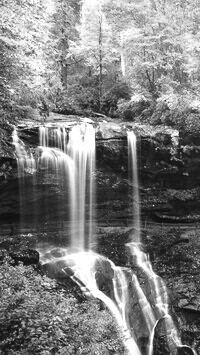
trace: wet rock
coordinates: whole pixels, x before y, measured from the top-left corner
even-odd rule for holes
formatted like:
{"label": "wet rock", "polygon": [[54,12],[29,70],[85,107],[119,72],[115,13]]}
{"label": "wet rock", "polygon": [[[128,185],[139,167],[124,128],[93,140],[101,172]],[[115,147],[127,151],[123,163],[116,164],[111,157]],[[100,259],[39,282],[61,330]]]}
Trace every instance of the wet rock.
{"label": "wet rock", "polygon": [[194,355],[194,354],[193,350],[189,347],[185,346],[180,346],[182,347],[178,347],[177,350],[177,355]]}
{"label": "wet rock", "polygon": [[156,355],[177,355],[177,347],[174,341],[173,334],[170,333],[174,330],[169,328],[171,327],[168,327],[166,322],[166,318],[161,318],[158,322],[155,329],[153,344],[153,354]]}
{"label": "wet rock", "polygon": [[[171,313],[176,322],[177,322],[183,344],[187,344],[197,350],[200,348],[200,339],[199,335],[200,319],[199,315],[200,313],[199,307],[200,301],[200,276],[198,271],[200,266],[200,252],[199,231],[194,225],[193,229],[189,229],[189,225],[182,230],[180,227],[168,229],[166,225],[162,233],[159,229],[155,235],[155,229],[154,230],[154,236],[151,236],[150,229],[148,238],[143,240],[148,244],[147,249],[150,253],[154,271],[164,279],[168,288],[170,298],[169,298],[172,309]],[[184,242],[186,239],[187,243]]]}
{"label": "wet rock", "polygon": [[77,284],[75,279],[73,279],[74,272],[73,271],[69,266],[67,266],[65,261],[53,261],[42,265],[42,269],[44,273],[45,274],[49,277],[57,280],[59,284],[74,295],[79,302],[84,302],[87,298],[88,297],[84,294],[79,285],[81,283]]}
{"label": "wet rock", "polygon": [[97,259],[96,263],[95,264],[95,270],[96,270],[95,274],[95,278],[99,289],[104,292],[109,296],[112,297],[113,295],[112,296],[113,289],[112,282],[114,275],[114,271],[109,261],[105,258],[106,259]]}
{"label": "wet rock", "polygon": [[[179,141],[179,132],[168,127],[160,126],[156,127],[125,122],[104,120],[104,122],[91,122],[96,128],[96,135],[97,169],[95,174],[97,186],[97,204],[98,208],[97,215],[99,221],[118,221],[126,224],[126,220],[131,218],[132,187],[128,177],[128,168],[127,129],[133,129],[138,137],[138,145],[140,184],[144,193],[141,190],[143,204],[142,209],[143,216],[159,221],[165,220],[179,222],[188,220],[186,215],[190,213],[190,220],[195,218],[200,200],[198,193],[194,200],[180,201],[179,206],[176,197],[163,196],[163,190],[168,188],[185,189],[200,186],[200,178],[198,173],[200,166],[199,151],[195,148],[196,156],[195,160],[190,153],[188,157],[188,150]],[[23,201],[19,201],[18,180],[6,182],[6,186],[0,187],[0,216],[2,220],[10,222],[10,220],[19,222],[19,204],[25,221],[32,221],[34,216],[35,220],[42,219],[64,219],[66,215],[67,203],[58,209],[59,201],[58,195],[63,193],[61,186],[51,173],[45,180],[41,170],[37,175],[37,185],[27,171],[25,182],[26,192],[23,197]],[[19,124],[19,136],[30,149],[34,155],[35,148],[39,143],[38,131],[40,123],[25,121]],[[79,122],[83,121],[82,117],[54,115],[48,123],[50,138],[58,124],[62,126],[64,121],[69,130]],[[16,160],[14,167],[5,160],[0,168],[0,175],[5,182],[9,176],[16,178]],[[158,200],[152,204],[151,201],[155,195],[156,190]],[[11,141],[12,126],[9,131]],[[128,198],[124,199],[125,194]],[[48,204],[44,202],[48,200]]]}
{"label": "wet rock", "polygon": [[124,123],[112,121],[108,122],[104,121],[98,124],[96,134],[97,140],[107,140],[120,138],[121,139],[126,139],[126,128]]}
{"label": "wet rock", "polygon": [[64,262],[55,262],[51,261],[53,262],[49,262],[42,265],[42,268],[44,272],[48,277],[57,279],[57,280],[61,281],[65,280],[66,281],[71,275],[67,272],[63,271],[64,268],[66,268],[66,263]]}
{"label": "wet rock", "polygon": [[188,304],[188,300],[186,299],[180,299],[180,301],[178,303],[178,307],[182,308],[183,307],[187,306]]}

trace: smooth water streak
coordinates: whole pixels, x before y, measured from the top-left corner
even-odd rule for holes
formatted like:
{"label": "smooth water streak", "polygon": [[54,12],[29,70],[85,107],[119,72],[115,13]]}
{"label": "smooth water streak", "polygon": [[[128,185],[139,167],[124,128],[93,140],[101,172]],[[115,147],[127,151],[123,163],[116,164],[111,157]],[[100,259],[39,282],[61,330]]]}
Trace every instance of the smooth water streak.
{"label": "smooth water streak", "polygon": [[[69,134],[69,141],[67,147],[67,152],[74,162],[76,169],[76,175],[75,179],[76,189],[76,196],[72,210],[72,221],[78,225],[79,232],[76,238],[72,238],[71,243],[72,248],[83,250],[85,249],[89,249],[92,241],[94,242],[95,228],[95,186],[94,182],[95,160],[95,131],[92,125],[86,124],[85,123],[73,127]],[[88,206],[88,215],[86,215],[86,206]]]}
{"label": "smooth water streak", "polygon": [[[68,193],[70,197],[70,221],[71,229],[70,233],[71,241],[71,247],[78,252],[82,250],[89,249],[90,245],[95,233],[95,190],[94,177],[95,165],[95,131],[92,125],[86,123],[82,123],[71,128],[71,131],[64,126],[54,127],[47,127],[43,126],[39,128],[39,132],[40,150],[42,150],[42,154],[39,159],[40,165],[45,166],[53,171],[54,170],[58,178],[60,174],[62,177],[68,176]],[[69,166],[69,158],[74,163]],[[67,194],[65,198],[67,200]]]}
{"label": "smooth water streak", "polygon": [[137,160],[137,140],[136,136],[133,131],[128,130],[127,132],[128,148],[128,163],[130,179],[131,184],[132,188],[132,213],[133,221],[132,223],[134,227],[134,238],[135,242],[140,242],[141,226],[140,200],[139,189],[138,168],[137,165],[138,165]]}
{"label": "smooth water streak", "polygon": [[171,338],[178,347],[181,343],[176,327],[169,313],[168,302],[168,296],[166,287],[162,279],[155,274],[147,255],[140,249],[141,229],[141,221],[139,187],[137,160],[137,138],[133,131],[127,131],[128,149],[128,158],[130,174],[132,180],[133,192],[133,223],[134,235],[132,235],[132,241],[127,244],[130,254],[134,259],[137,266],[146,274],[148,282],[151,288],[151,305],[144,295],[142,290],[135,275],[132,276],[135,283],[137,291],[141,296],[139,299],[143,304],[143,310],[148,328],[150,333],[149,336],[149,355],[153,355],[153,337],[155,326],[158,320],[164,317],[167,329],[171,329]]}

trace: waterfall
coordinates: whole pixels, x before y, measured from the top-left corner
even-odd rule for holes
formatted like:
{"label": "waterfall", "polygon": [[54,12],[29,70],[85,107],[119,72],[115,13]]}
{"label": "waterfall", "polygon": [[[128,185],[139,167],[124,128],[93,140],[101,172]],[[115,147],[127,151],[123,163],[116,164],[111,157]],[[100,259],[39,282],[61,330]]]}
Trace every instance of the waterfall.
{"label": "waterfall", "polygon": [[134,240],[137,242],[141,241],[140,240],[140,232],[141,228],[140,223],[140,206],[139,185],[138,175],[137,160],[137,151],[136,144],[137,142],[136,137],[133,131],[127,131],[128,147],[128,161],[130,180],[132,184],[132,214],[133,218],[134,234]]}
{"label": "waterfall", "polygon": [[[89,249],[93,236],[94,238],[95,228],[94,222],[95,216],[95,193],[94,178],[93,176],[95,168],[95,132],[92,125],[81,124],[73,127],[69,134],[69,140],[67,150],[75,165],[76,169],[75,183],[76,187],[76,195],[72,207],[72,223],[78,227],[78,234],[76,234],[76,238],[73,237],[71,241],[71,245],[73,249],[78,247],[82,250]],[[86,219],[86,202],[88,206],[88,216]],[[87,219],[89,223],[86,223]]]}
{"label": "waterfall", "polygon": [[[16,154],[18,170],[18,177],[23,178],[28,171],[36,178],[35,171],[43,172],[44,177],[48,178],[48,174],[53,174],[55,181],[58,185],[59,189],[59,198],[58,207],[64,209],[68,198],[70,209],[70,242],[72,250],[82,250],[89,249],[92,239],[94,243],[95,225],[95,186],[94,181],[95,159],[95,130],[91,124],[82,123],[71,128],[71,130],[64,126],[55,127],[39,126],[39,142],[38,151],[35,159],[32,154],[28,151],[23,142],[19,138],[16,128],[13,132],[13,142]],[[23,197],[26,192],[24,187],[20,182],[20,201],[23,201]],[[45,201],[45,209],[48,210],[48,201]]]}
{"label": "waterfall", "polygon": [[[56,257],[53,249],[51,257],[49,249],[46,254],[41,250],[39,250],[42,263],[45,263],[49,261],[52,263],[60,263],[62,266],[62,270],[66,275],[70,276],[73,281],[77,283],[83,292],[88,296],[92,296],[102,301],[113,316],[120,330],[124,345],[129,355],[142,355],[136,340],[136,336],[131,328],[127,319],[127,307],[130,301],[128,291],[128,280],[126,279],[126,275],[121,268],[116,266],[112,261],[105,257],[91,251],[86,251],[75,253],[68,253],[67,249],[61,249],[56,253],[60,252],[60,257]],[[113,297],[106,295],[107,294],[99,289],[97,273],[101,271],[101,275],[109,273],[111,285],[113,285]]]}
{"label": "waterfall", "polygon": [[35,160],[33,156],[32,152],[27,152],[26,148],[22,140],[19,139],[17,130],[18,129],[14,128],[12,136],[13,144],[15,147],[16,156],[17,162],[18,173],[18,177],[24,177],[24,173],[30,173],[30,174],[34,173],[36,169],[36,165]]}
{"label": "waterfall", "polygon": [[[19,139],[18,132],[16,128],[14,128],[12,135],[13,144],[15,148],[15,152],[17,163],[17,167],[19,182],[19,216],[21,233],[22,231],[23,233],[24,225],[23,206],[25,198],[28,196],[29,200],[33,202],[34,196],[35,173],[36,171],[36,162],[31,150],[28,150],[22,140]],[[32,188],[28,190],[28,186],[31,184]],[[28,182],[25,177],[25,173],[28,178]]]}
{"label": "waterfall", "polygon": [[[143,300],[141,309],[144,313],[149,332],[149,342],[148,349],[149,347],[148,355],[153,355],[153,341],[155,328],[159,319],[163,319],[165,322],[166,331],[169,349],[173,352],[177,347],[181,347],[181,341],[178,335],[178,332],[170,314],[169,313],[167,289],[163,280],[159,276],[154,273],[152,266],[148,257],[141,249],[141,238],[140,207],[139,192],[137,160],[137,140],[135,134],[131,131],[127,131],[128,149],[128,157],[130,174],[132,179],[133,193],[133,221],[134,233],[131,242],[127,244],[129,250],[130,256],[139,269],[146,275],[151,291],[151,306],[146,297],[140,297],[140,302]],[[133,275],[134,282],[138,291],[140,295],[142,291],[135,275]]]}
{"label": "waterfall", "polygon": [[[137,140],[135,134],[131,131],[127,131],[128,151],[128,163],[130,175],[132,219],[133,232],[130,241],[127,245],[129,256],[129,267],[118,267],[109,259],[92,251],[92,247],[95,242],[95,157],[95,130],[91,124],[82,123],[70,128],[64,126],[52,127],[39,127],[39,147],[35,159],[19,138],[16,128],[13,132],[13,143],[15,147],[17,160],[19,177],[24,177],[27,172],[35,173],[52,174],[55,178],[60,190],[60,202],[65,206],[67,197],[70,208],[69,222],[70,226],[70,246],[57,249],[56,253],[48,247],[47,253],[43,248],[39,249],[41,263],[50,262],[61,268],[64,273],[80,286],[85,294],[99,299],[104,303],[114,317],[121,332],[123,343],[129,355],[146,355],[154,355],[153,345],[155,329],[160,319],[165,322],[166,334],[171,355],[176,353],[176,349],[182,347],[177,330],[169,313],[168,298],[167,290],[163,280],[158,276],[154,272],[148,256],[141,249],[141,220],[139,186],[137,162]],[[108,285],[108,290],[102,292],[101,281],[104,277]],[[141,328],[145,338],[148,338],[148,344],[140,344]],[[150,293],[144,285],[144,279],[146,285],[150,287]],[[140,318],[135,321],[135,317]]]}
{"label": "waterfall", "polygon": [[[95,163],[95,131],[92,125],[83,123],[73,127],[68,133],[65,127],[50,128],[46,127],[40,127],[39,132],[40,149],[42,150],[42,154],[40,158],[40,165],[50,167],[57,175],[57,179],[61,175],[67,183],[68,187],[69,202],[70,208],[70,234],[71,240],[70,245],[71,249],[79,251],[89,249],[92,237],[95,233],[95,215],[94,211],[95,197],[94,175]],[[86,205],[88,206],[87,211],[86,210]]]}

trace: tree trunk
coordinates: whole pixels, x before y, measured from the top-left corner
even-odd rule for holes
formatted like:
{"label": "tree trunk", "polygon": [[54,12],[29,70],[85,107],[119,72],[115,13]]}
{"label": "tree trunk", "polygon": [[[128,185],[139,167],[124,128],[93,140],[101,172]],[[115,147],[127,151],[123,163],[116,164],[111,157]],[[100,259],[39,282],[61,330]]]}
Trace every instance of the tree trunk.
{"label": "tree trunk", "polygon": [[123,41],[124,43],[123,39],[123,35],[121,35],[120,38],[121,46],[120,53],[121,65],[121,69],[122,77],[124,77],[125,79],[126,73],[125,60],[124,55],[124,51],[123,46],[124,48]]}
{"label": "tree trunk", "polygon": [[103,79],[103,72],[102,55],[102,14],[100,14],[99,19],[99,110],[101,113],[102,105],[102,97]]}
{"label": "tree trunk", "polygon": [[125,61],[123,51],[121,48],[121,54],[120,52],[121,56],[121,69],[122,75],[124,78],[126,74],[125,67]]}
{"label": "tree trunk", "polygon": [[66,59],[67,55],[69,52],[69,42],[68,31],[69,24],[67,20],[67,11],[65,2],[62,0],[61,0],[60,4],[61,12],[61,81],[64,88],[67,89],[68,79],[68,64]]}

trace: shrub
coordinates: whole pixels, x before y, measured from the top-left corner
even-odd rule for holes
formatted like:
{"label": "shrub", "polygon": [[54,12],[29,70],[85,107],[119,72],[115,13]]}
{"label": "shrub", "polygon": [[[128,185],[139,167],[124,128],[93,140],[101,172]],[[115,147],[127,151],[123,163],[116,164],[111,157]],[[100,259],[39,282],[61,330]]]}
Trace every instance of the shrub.
{"label": "shrub", "polygon": [[153,103],[144,99],[145,98],[142,98],[138,100],[129,100],[131,101],[121,100],[118,103],[118,105],[117,114],[125,120],[129,121],[133,121],[138,118],[142,119],[142,120],[147,118],[147,119],[152,115],[153,111]]}
{"label": "shrub", "polygon": [[122,354],[123,350],[111,316],[106,310],[98,311],[98,303],[94,301],[78,303],[76,299],[58,286],[56,282],[44,276],[39,275],[32,266],[26,267],[20,265],[15,267],[5,262],[4,264],[0,265],[0,346],[1,354],[14,355],[34,355],[39,354],[43,355],[56,354],[91,354],[96,355],[113,353]]}
{"label": "shrub", "polygon": [[124,82],[118,82],[109,90],[103,95],[102,102],[102,111],[107,115],[112,115],[117,109],[117,104],[120,99],[127,100],[131,99],[130,98],[130,89],[128,85]]}

